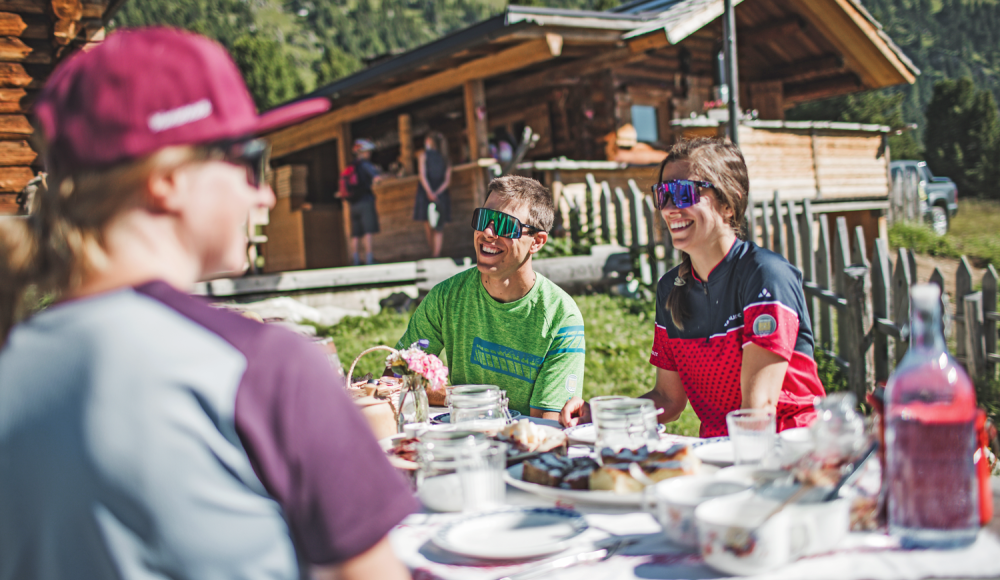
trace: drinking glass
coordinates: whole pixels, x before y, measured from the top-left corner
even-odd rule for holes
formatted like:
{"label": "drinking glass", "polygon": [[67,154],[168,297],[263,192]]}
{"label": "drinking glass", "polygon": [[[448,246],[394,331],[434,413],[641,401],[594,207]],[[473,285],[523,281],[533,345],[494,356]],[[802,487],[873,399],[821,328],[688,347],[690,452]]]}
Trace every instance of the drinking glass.
{"label": "drinking glass", "polygon": [[761,409],[745,409],[730,411],[726,417],[728,429],[734,452],[734,461],[736,465],[759,465],[775,446],[776,436],[776,420],[774,411]]}
{"label": "drinking glass", "polygon": [[462,496],[462,512],[484,511],[497,508],[504,504],[506,486],[503,475],[505,471],[508,444],[496,441],[490,441],[484,445],[463,447],[457,466]]}
{"label": "drinking glass", "polygon": [[485,449],[490,445],[490,441],[484,433],[457,429],[453,426],[430,426],[421,435],[417,446],[419,467],[416,474],[417,490],[418,497],[425,506],[433,510],[443,512],[457,512],[464,510],[463,487],[462,477],[459,472],[469,455]]}
{"label": "drinking glass", "polygon": [[505,427],[508,419],[503,406],[503,392],[499,387],[491,385],[463,385],[453,389],[451,396],[450,417],[450,422],[463,428],[495,434]]}
{"label": "drinking glass", "polygon": [[607,447],[617,453],[623,449],[635,450],[658,441],[656,422],[656,412],[651,400],[624,398],[622,399],[602,401],[592,408],[596,426],[596,440],[595,447],[598,453]]}

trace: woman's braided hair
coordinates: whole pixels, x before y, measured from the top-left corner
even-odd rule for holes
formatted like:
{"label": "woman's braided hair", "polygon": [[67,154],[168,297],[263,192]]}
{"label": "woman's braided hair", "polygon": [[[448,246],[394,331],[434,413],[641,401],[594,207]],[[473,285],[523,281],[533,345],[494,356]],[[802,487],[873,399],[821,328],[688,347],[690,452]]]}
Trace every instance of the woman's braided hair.
{"label": "woman's braided hair", "polygon": [[[744,238],[744,216],[748,205],[749,181],[745,160],[739,148],[727,140],[715,138],[697,138],[678,142],[673,146],[665,159],[660,164],[656,179],[660,179],[667,164],[672,162],[687,161],[697,178],[712,183],[714,187],[713,195],[720,206],[733,210],[729,223],[737,237]],[[693,279],[691,259],[687,253],[683,253],[683,258],[679,268],[677,281],[667,297],[665,306],[675,326],[680,329],[684,328],[684,320],[691,315],[686,300],[686,284]]]}

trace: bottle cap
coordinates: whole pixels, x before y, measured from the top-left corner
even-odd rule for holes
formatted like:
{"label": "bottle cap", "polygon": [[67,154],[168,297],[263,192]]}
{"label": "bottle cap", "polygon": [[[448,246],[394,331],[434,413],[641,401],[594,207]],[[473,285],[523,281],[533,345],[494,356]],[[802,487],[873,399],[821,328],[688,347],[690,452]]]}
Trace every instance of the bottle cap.
{"label": "bottle cap", "polygon": [[940,304],[941,289],[936,284],[930,283],[924,284],[916,284],[910,288],[910,293],[911,303],[916,307],[925,309],[933,307]]}

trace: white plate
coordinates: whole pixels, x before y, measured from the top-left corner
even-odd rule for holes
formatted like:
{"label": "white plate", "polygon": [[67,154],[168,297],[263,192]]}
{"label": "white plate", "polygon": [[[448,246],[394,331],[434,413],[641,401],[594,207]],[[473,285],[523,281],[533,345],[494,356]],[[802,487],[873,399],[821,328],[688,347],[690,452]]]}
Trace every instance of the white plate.
{"label": "white plate", "polygon": [[560,508],[518,508],[469,516],[444,526],[432,537],[434,544],[447,551],[468,557],[490,560],[513,560],[534,558],[552,554],[565,550],[572,540],[584,532],[588,527],[585,519],[576,511]]}
{"label": "white plate", "polygon": [[571,503],[582,503],[633,507],[642,505],[642,493],[619,494],[609,491],[573,490],[546,486],[522,480],[523,464],[518,464],[507,469],[505,476],[506,482],[514,487],[545,498],[564,501]]}
{"label": "white plate", "polygon": [[[580,424],[564,429],[565,432],[572,442],[594,445],[596,442],[596,426],[592,423]],[[662,424],[658,424],[657,430],[660,435],[664,434],[666,430],[666,425]]]}
{"label": "white plate", "polygon": [[[441,413],[430,418],[430,422],[433,424],[450,424],[450,413]],[[520,412],[515,410],[511,410],[510,413],[512,420],[519,420],[522,416]]]}
{"label": "white plate", "polygon": [[694,454],[705,463],[723,467],[734,464],[734,452],[732,444],[728,437],[718,437],[706,439],[692,445]]}

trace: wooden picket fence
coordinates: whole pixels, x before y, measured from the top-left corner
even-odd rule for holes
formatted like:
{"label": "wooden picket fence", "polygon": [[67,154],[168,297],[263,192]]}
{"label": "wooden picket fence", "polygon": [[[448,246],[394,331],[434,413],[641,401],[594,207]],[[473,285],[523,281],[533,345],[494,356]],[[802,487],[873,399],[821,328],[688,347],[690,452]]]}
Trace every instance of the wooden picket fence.
{"label": "wooden picket fence", "polygon": [[[747,210],[749,238],[759,245],[781,254],[800,270],[817,347],[824,350],[846,373],[849,388],[863,401],[866,392],[878,382],[885,381],[908,347],[909,287],[918,282],[915,255],[903,247],[895,252],[894,266],[886,239],[876,238],[872,255],[866,255],[867,243],[861,225],[851,232],[843,215],[831,222],[828,214],[814,211],[810,200],[782,203],[776,191],[772,201],[760,201]],[[576,243],[584,238],[629,247],[638,258],[637,274],[645,284],[657,281],[678,258],[652,200],[629,179],[627,194],[622,187],[612,188],[588,175],[586,184],[565,186],[557,197],[566,228]],[[944,287],[944,277],[937,268],[928,281],[941,286],[947,335],[953,332],[956,343],[955,355],[973,376],[995,376],[1000,365],[998,350],[998,274],[991,264],[981,278],[981,290],[974,292],[973,274],[967,258],[963,257],[956,276],[954,313]]]}

